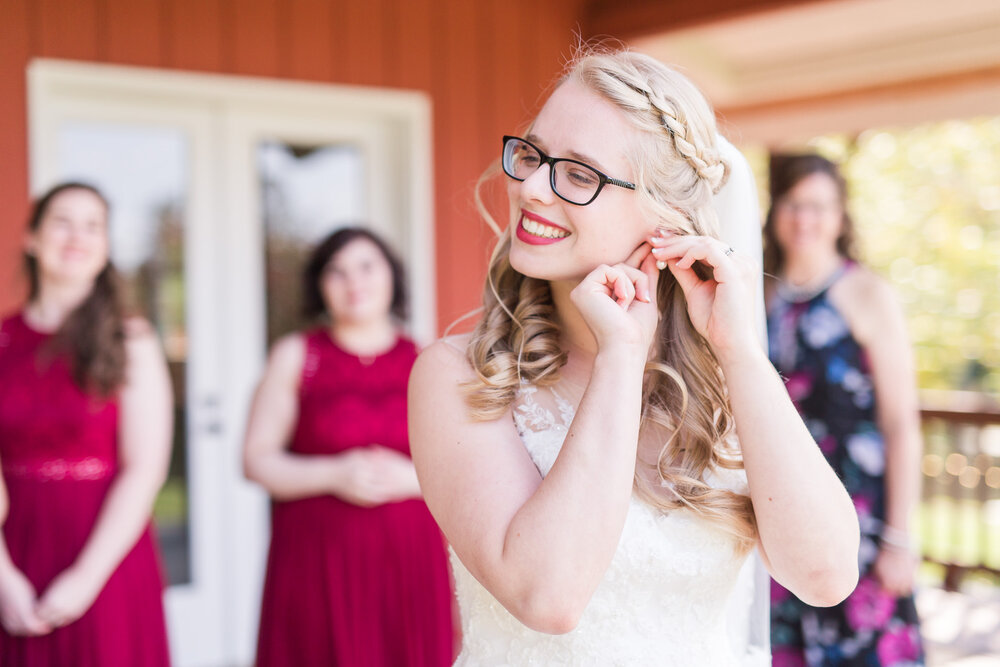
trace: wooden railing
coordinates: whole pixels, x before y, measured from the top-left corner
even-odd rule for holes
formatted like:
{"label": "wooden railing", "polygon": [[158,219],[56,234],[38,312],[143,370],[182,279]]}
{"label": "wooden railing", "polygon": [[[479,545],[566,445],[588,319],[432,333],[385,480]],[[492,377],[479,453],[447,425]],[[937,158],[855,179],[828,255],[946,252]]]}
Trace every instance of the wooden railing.
{"label": "wooden railing", "polygon": [[918,520],[923,560],[943,565],[945,569],[944,588],[955,591],[963,576],[971,571],[984,572],[1000,578],[1000,402],[992,396],[967,392],[921,392],[921,412],[924,440],[922,500]]}

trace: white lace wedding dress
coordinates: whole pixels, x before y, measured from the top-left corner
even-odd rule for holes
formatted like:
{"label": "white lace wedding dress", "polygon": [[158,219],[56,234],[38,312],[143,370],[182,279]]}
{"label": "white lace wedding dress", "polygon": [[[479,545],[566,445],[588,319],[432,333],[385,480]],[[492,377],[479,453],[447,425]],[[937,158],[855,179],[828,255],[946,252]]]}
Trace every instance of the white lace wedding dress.
{"label": "white lace wedding dress", "polygon": [[[552,665],[716,667],[768,663],[764,656],[749,660],[745,652],[734,647],[726,625],[728,601],[734,590],[745,557],[734,554],[734,538],[684,509],[663,514],[633,496],[616,554],[575,630],[563,635],[550,635],[531,630],[514,618],[467,570],[453,552],[451,556],[462,619],[463,647],[455,665],[466,667]],[[549,471],[557,458],[575,409],[555,392],[526,386],[520,392],[513,417],[524,445],[543,476]],[[746,494],[746,477],[742,471],[724,471],[709,483]]]}

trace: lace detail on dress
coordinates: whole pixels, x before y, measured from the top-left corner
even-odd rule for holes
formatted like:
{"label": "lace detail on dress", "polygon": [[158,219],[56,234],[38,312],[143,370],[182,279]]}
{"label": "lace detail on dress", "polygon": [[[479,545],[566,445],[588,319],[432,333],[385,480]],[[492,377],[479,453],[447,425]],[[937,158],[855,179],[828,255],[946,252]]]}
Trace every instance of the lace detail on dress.
{"label": "lace detail on dress", "polygon": [[[541,665],[651,665],[719,667],[742,664],[731,647],[726,627],[726,607],[744,559],[736,555],[734,538],[684,509],[665,514],[632,497],[617,552],[575,630],[563,635],[550,635],[531,630],[515,619],[468,571],[452,551],[451,555],[463,625],[464,645],[456,666]],[[519,392],[513,412],[514,423],[525,447],[544,478],[556,460],[575,412],[573,405],[550,389],[559,417],[539,402],[539,388],[525,384]],[[741,471],[725,471],[727,480],[717,480],[732,488],[740,488]]]}
{"label": "lace detail on dress", "polygon": [[88,457],[80,460],[54,459],[26,462],[4,462],[2,466],[4,474],[12,478],[27,479],[38,481],[91,481],[105,479],[112,476],[115,470],[115,464],[106,460],[94,457]]}
{"label": "lace detail on dress", "polygon": [[320,360],[319,353],[317,349],[317,342],[314,335],[307,333],[304,337],[304,341],[306,349],[302,372],[302,379],[304,382],[309,380],[315,376],[318,370]]}

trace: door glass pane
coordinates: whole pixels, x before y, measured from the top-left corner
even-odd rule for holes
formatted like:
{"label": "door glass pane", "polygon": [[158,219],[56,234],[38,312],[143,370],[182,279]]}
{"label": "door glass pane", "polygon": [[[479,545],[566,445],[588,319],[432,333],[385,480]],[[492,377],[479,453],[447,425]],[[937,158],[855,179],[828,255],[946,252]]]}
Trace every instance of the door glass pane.
{"label": "door glass pane", "polygon": [[367,215],[363,155],[360,148],[350,144],[316,145],[302,146],[274,140],[259,143],[257,155],[264,218],[268,338],[269,346],[276,338],[303,327],[301,274],[310,253],[315,244],[340,227],[365,224]]}
{"label": "door glass pane", "polygon": [[174,391],[175,421],[174,438],[169,477],[156,502],[154,516],[170,585],[190,582],[190,553],[188,491],[187,481],[186,372],[188,342],[185,312],[186,296],[184,277],[184,206],[187,190],[187,142],[182,132],[169,128],[82,122],[64,123],[59,134],[59,170],[62,179],[83,181],[97,186],[111,202],[110,229],[112,259],[124,279],[129,309],[149,319],[162,339]]}

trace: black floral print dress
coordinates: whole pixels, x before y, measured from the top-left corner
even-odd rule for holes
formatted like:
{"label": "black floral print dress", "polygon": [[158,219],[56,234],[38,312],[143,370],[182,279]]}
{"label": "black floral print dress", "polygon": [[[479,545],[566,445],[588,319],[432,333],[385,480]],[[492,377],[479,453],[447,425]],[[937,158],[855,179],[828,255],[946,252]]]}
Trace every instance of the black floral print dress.
{"label": "black floral print dress", "polygon": [[924,665],[924,657],[913,595],[898,598],[882,590],[871,570],[878,553],[885,512],[885,454],[883,440],[875,424],[875,400],[869,364],[864,350],[852,336],[844,318],[827,296],[831,286],[856,265],[846,262],[818,293],[797,298],[779,285],[768,311],[769,357],[786,381],[786,388],[821,450],[844,483],[858,513],[862,536],[859,553],[860,584],[843,603],[826,609],[808,606],[776,582],[771,583],[771,634],[773,667],[817,666],[904,667]]}

